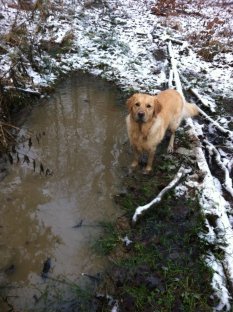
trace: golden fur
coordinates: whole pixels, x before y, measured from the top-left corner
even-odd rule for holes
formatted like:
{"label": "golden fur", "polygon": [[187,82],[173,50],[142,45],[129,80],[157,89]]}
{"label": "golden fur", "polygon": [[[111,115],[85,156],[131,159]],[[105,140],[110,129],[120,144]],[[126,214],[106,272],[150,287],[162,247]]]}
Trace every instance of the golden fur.
{"label": "golden fur", "polygon": [[168,147],[168,152],[173,152],[174,138],[176,129],[178,128],[183,118],[194,116],[198,114],[198,109],[196,105],[185,102],[180,94],[176,91],[172,89],[168,89],[159,93],[159,94],[155,96],[139,93],[135,94],[128,99],[126,103],[128,107],[129,113],[126,119],[127,130],[130,142],[134,152],[134,159],[131,166],[135,168],[138,164],[140,155],[145,151],[148,155],[147,165],[145,169],[146,173],[151,172],[153,160],[157,145],[161,142],[167,129],[171,130],[172,133]]}

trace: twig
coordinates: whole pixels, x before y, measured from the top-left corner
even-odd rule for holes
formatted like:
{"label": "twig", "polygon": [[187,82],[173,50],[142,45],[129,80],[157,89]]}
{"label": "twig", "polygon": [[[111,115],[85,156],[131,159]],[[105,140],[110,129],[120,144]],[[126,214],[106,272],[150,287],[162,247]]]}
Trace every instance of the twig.
{"label": "twig", "polygon": [[151,202],[143,206],[138,206],[136,210],[132,219],[132,222],[135,223],[140,215],[145,211],[149,209],[152,205],[159,203],[164,195],[166,193],[177,184],[177,183],[186,173],[190,172],[190,169],[185,169],[185,168],[181,166],[179,170],[172,181],[163,189],[162,190]]}
{"label": "twig", "polygon": [[2,127],[3,126],[7,126],[15,129],[19,131],[20,131],[20,128],[17,127],[11,124],[1,121],[0,122],[0,126]]}
{"label": "twig", "polygon": [[3,140],[3,144],[6,148],[7,144],[4,132],[2,125],[0,123],[0,127],[2,135]]}
{"label": "twig", "polygon": [[96,282],[100,282],[101,279],[100,276],[96,276],[85,273],[81,273],[81,276],[83,276],[87,277],[91,280]]}
{"label": "twig", "polygon": [[3,130],[8,134],[8,136],[16,142],[16,140],[14,136],[6,129]]}
{"label": "twig", "polygon": [[3,75],[3,76],[0,77],[0,81],[3,80],[4,77],[10,72],[11,72],[12,69],[17,66],[20,62],[21,61],[17,61],[16,63],[9,68],[10,69],[6,71]]}

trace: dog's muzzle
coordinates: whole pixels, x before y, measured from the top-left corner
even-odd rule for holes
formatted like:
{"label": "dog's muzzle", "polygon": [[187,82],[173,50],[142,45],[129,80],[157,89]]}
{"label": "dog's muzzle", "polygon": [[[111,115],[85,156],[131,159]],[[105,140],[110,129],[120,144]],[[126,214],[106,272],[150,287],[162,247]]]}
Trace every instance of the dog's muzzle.
{"label": "dog's muzzle", "polygon": [[145,114],[144,112],[138,112],[137,115],[137,121],[140,122],[144,122]]}

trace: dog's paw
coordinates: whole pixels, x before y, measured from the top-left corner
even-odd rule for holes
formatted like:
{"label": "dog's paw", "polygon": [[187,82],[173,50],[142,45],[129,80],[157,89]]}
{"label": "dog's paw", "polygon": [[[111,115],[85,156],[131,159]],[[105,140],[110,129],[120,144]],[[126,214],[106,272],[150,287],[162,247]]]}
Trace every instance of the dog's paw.
{"label": "dog's paw", "polygon": [[131,164],[131,168],[134,169],[138,166],[138,161],[133,161]]}
{"label": "dog's paw", "polygon": [[170,146],[169,144],[167,151],[169,153],[173,153],[174,151],[174,150],[173,146]]}
{"label": "dog's paw", "polygon": [[143,173],[145,175],[147,175],[151,173],[152,172],[152,168],[150,166],[146,166],[148,167],[144,168]]}

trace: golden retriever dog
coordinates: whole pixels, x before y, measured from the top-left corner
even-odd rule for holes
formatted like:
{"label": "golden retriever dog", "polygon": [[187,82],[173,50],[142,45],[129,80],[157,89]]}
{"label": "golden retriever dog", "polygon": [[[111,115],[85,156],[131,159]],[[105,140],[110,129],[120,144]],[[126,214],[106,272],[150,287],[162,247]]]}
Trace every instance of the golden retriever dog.
{"label": "golden retriever dog", "polygon": [[137,166],[139,162],[140,155],[145,152],[148,154],[147,164],[145,169],[145,173],[149,173],[152,169],[152,165],[156,149],[158,145],[164,137],[166,130],[171,130],[171,136],[168,148],[168,152],[173,152],[174,139],[176,130],[179,126],[183,118],[191,117],[198,114],[198,107],[194,104],[187,103],[177,91],[172,89],[168,89],[159,93],[160,94],[154,96],[140,93],[136,93],[129,98],[126,103],[128,107],[129,113],[126,119],[127,130],[131,146],[132,146],[134,154],[134,159],[131,165],[133,168]]}

